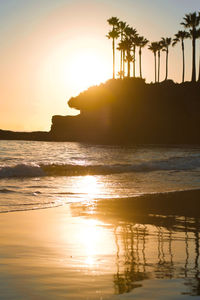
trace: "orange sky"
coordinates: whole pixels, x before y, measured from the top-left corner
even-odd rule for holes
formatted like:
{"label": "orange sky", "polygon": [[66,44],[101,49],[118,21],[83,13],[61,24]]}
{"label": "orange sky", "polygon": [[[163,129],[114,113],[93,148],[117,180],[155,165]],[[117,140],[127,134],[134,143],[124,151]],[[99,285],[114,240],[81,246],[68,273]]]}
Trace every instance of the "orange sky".
{"label": "orange sky", "polygon": [[[122,20],[127,21],[131,26],[136,27],[139,33],[150,40],[159,40],[161,36],[172,36],[181,28],[179,24],[184,14],[198,9],[198,0],[189,0],[190,4],[185,0],[154,0],[150,1],[144,0],[139,1],[99,0],[90,1],[48,0],[39,1],[9,0],[5,3],[0,2],[0,40],[1,44],[0,59],[0,128],[15,130],[49,130],[52,115],[59,114],[63,115],[77,113],[67,107],[67,100],[89,86],[100,82],[112,77],[112,53],[111,42],[105,38],[109,27],[105,21],[112,16],[117,16]],[[181,81],[181,56],[180,47],[178,46],[174,49],[170,49],[169,77],[177,81]],[[152,53],[146,49],[143,52],[143,74],[149,83],[154,77],[153,69],[154,63]],[[187,63],[186,78],[190,80],[191,64],[191,42],[187,40],[186,49],[186,59]],[[164,64],[164,53],[161,60]],[[162,77],[165,70],[163,66]],[[120,58],[117,57],[117,64]]]}

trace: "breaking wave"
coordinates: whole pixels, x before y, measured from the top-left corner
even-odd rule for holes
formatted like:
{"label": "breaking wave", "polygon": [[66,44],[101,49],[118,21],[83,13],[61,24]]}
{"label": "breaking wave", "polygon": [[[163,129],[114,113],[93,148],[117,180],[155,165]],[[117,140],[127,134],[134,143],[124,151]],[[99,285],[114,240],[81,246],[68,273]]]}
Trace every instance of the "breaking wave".
{"label": "breaking wave", "polygon": [[165,171],[180,171],[195,170],[200,168],[200,157],[174,157],[170,159],[164,160],[155,160],[143,162],[136,162],[132,164],[124,164],[102,165],[84,165],[62,164],[50,164],[46,165],[28,164],[20,164],[13,166],[6,166],[0,167],[0,178],[34,177],[51,176],[73,176],[96,175],[105,175],[122,173],[139,172]]}
{"label": "breaking wave", "polygon": [[0,168],[0,178],[5,178],[22,177],[38,177],[45,176],[45,174],[41,167],[39,165],[33,164],[18,164],[14,166],[4,166]]}

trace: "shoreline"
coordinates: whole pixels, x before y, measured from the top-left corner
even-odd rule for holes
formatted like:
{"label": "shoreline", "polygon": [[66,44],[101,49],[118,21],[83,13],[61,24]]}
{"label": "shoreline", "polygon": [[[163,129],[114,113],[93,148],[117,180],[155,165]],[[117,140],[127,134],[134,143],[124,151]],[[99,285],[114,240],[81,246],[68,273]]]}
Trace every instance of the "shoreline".
{"label": "shoreline", "polygon": [[200,189],[191,190],[181,191],[152,194],[146,194],[139,196],[127,198],[104,199],[98,200],[93,204],[75,203],[72,204],[72,208],[75,216],[77,215],[77,211],[81,212],[83,216],[90,217],[90,210],[92,210],[92,216],[105,222],[120,220],[123,222],[131,221],[134,218],[138,218],[138,220],[144,219],[151,223],[156,217],[161,218],[166,217],[166,221],[171,218],[174,219],[181,217],[190,218],[200,218]]}
{"label": "shoreline", "polygon": [[[92,202],[98,205],[107,206],[109,207],[111,204],[111,210],[118,206],[124,206],[125,209],[130,208],[134,210],[136,209],[140,215],[142,211],[146,215],[147,213],[151,214],[155,213],[156,215],[156,210],[165,214],[178,215],[182,213],[192,214],[196,217],[197,213],[200,218],[200,212],[197,210],[200,209],[200,202],[197,200],[200,199],[200,188],[193,188],[195,189],[179,190],[177,191],[155,192],[127,197],[113,198],[94,198]],[[85,207],[85,203],[80,200],[80,202],[73,202],[65,203],[58,205],[50,207],[45,207],[28,209],[18,210],[4,211],[0,212],[0,215],[3,214],[22,212],[34,211],[50,209],[55,209],[61,207],[67,207],[71,205],[76,205]],[[181,207],[178,207],[180,203],[176,203],[179,199],[181,197]],[[109,214],[109,208],[108,211]]]}

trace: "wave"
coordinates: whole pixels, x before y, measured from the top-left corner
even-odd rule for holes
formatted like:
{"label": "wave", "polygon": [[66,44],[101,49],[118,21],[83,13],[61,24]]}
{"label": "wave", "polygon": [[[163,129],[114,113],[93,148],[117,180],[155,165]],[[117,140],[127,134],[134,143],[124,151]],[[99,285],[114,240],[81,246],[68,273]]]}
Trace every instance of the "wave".
{"label": "wave", "polygon": [[180,171],[195,170],[200,168],[200,159],[195,157],[186,158],[180,157],[173,157],[175,158],[168,159],[143,162],[136,162],[132,164],[125,164],[103,165],[76,165],[68,164],[58,165],[60,164],[43,165],[41,166],[45,173],[45,174],[55,176],[71,176],[94,175],[105,175],[121,173],[139,172],[164,171]]}
{"label": "wave", "polygon": [[158,160],[142,162],[136,162],[132,164],[124,164],[102,165],[103,164],[95,165],[85,165],[63,164],[49,164],[45,165],[29,164],[20,164],[13,166],[5,166],[0,168],[0,178],[27,177],[57,176],[73,176],[96,175],[106,175],[122,173],[139,172],[166,171],[180,171],[197,170],[200,166],[200,159],[196,157],[175,157],[168,159]]}
{"label": "wave", "polygon": [[39,165],[33,164],[18,164],[14,166],[4,166],[0,168],[0,178],[27,177],[38,177],[45,176],[45,174],[41,167]]}

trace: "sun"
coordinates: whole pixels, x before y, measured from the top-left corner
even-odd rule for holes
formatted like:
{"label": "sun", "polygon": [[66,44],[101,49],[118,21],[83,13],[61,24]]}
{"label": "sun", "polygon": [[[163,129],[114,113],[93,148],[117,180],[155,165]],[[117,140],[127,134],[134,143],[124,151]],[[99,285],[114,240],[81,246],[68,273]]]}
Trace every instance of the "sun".
{"label": "sun", "polygon": [[84,90],[93,85],[96,85],[109,79],[110,75],[110,71],[107,64],[106,59],[100,54],[95,53],[89,49],[87,50],[83,49],[85,50],[75,53],[74,54],[71,60],[70,67],[69,65],[70,80],[76,86],[77,92],[82,92],[80,91]]}

